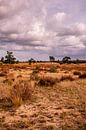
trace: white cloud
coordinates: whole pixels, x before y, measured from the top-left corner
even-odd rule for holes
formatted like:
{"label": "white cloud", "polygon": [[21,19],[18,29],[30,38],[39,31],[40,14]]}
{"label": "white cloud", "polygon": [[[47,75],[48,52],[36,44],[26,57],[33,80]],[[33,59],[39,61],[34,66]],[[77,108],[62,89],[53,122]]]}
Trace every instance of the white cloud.
{"label": "white cloud", "polygon": [[[77,11],[81,10],[77,8],[79,7],[80,8],[80,2],[76,1],[76,3],[78,2],[79,5],[75,5],[73,10],[72,2],[73,4],[75,0],[71,1],[67,0],[68,1],[63,0],[59,1],[59,0],[32,0],[0,0],[0,49],[7,50],[11,49],[12,50],[19,51],[27,51],[31,50],[33,53],[33,49],[38,56],[40,54],[40,52],[49,55],[49,54],[54,55],[57,53],[59,54],[57,55],[61,55],[61,53],[66,54],[71,54],[71,51],[74,51],[75,54],[78,53],[83,50],[83,53],[85,53],[85,49],[86,41],[85,37],[86,35],[86,23],[82,21],[81,22],[80,16],[76,17]],[[69,15],[70,17],[72,19],[69,19]],[[74,12],[75,10],[76,8],[76,12]]]}
{"label": "white cloud", "polygon": [[61,22],[60,23],[64,22],[65,18],[66,18],[66,14],[63,12],[59,12],[55,14],[55,15],[57,22]]}

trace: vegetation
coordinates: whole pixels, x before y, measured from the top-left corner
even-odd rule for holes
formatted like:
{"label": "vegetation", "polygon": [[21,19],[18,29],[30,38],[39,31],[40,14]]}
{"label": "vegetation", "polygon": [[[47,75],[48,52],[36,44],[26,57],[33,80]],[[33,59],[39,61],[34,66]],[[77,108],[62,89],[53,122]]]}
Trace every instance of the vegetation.
{"label": "vegetation", "polygon": [[58,72],[57,71],[57,68],[55,66],[51,66],[49,70],[49,72],[54,73]]}
{"label": "vegetation", "polygon": [[16,58],[14,57],[13,52],[7,51],[7,54],[4,59],[4,57],[1,58],[1,62],[6,63],[12,64],[16,62]]}
{"label": "vegetation", "polygon": [[81,74],[80,73],[79,78],[83,79],[86,78],[86,73],[82,73],[84,74]]}
{"label": "vegetation", "polygon": [[31,73],[30,78],[32,80],[38,81],[39,80],[39,76],[38,75],[39,71],[37,70],[35,70]]}
{"label": "vegetation", "polygon": [[56,84],[56,78],[55,78],[48,76],[44,76],[40,77],[40,78],[38,82],[38,85],[43,86],[52,86]]}
{"label": "vegetation", "polygon": [[55,57],[53,56],[49,56],[50,62],[54,62],[55,61]]}
{"label": "vegetation", "polygon": [[30,59],[29,59],[28,63],[29,61],[29,65],[31,65],[31,63],[35,63],[36,61],[32,58]]}
{"label": "vegetation", "polygon": [[81,72],[79,71],[74,71],[73,74],[76,75],[81,75]]}
{"label": "vegetation", "polygon": [[39,130],[49,129],[55,130],[59,129],[76,130],[85,130],[86,128],[86,75],[86,65],[84,64],[64,64],[45,62],[46,63],[40,62],[41,63],[36,62],[36,63],[29,65],[28,63],[10,64],[1,64],[0,67],[0,130],[7,130],[5,129],[14,130],[25,130],[29,129],[34,130],[38,129]]}
{"label": "vegetation", "polygon": [[10,99],[12,102],[14,106],[20,106],[23,102],[24,101],[30,99],[32,94],[33,89],[31,83],[30,82],[20,81],[16,83],[12,88],[10,92]]}
{"label": "vegetation", "polygon": [[64,75],[66,76],[62,76],[60,80],[61,81],[68,80],[73,81],[75,79],[70,75]]}
{"label": "vegetation", "polygon": [[[71,57],[67,56],[63,57],[62,60],[58,60],[60,59],[56,60],[54,56],[49,56],[49,61],[40,61],[42,60],[38,61],[37,61],[32,58],[29,59],[28,62],[30,66],[32,63],[38,63],[47,62],[51,61],[49,62],[54,62],[62,64],[66,63],[70,64],[69,63],[79,64],[80,63],[84,64],[82,63],[86,63],[86,60],[79,60],[81,59],[72,60]],[[0,61],[0,65],[2,63],[7,63],[11,64],[15,63],[19,63],[18,59],[16,62],[16,59],[14,55],[13,56],[13,52],[9,51],[7,51],[7,55],[4,57],[2,56]],[[27,63],[27,61],[25,62],[26,63]],[[24,62],[23,62],[23,63],[24,63]]]}
{"label": "vegetation", "polygon": [[66,56],[62,59],[63,64],[64,63],[68,63],[71,59],[70,57]]}
{"label": "vegetation", "polygon": [[4,63],[4,57],[2,57],[1,60],[2,63]]}

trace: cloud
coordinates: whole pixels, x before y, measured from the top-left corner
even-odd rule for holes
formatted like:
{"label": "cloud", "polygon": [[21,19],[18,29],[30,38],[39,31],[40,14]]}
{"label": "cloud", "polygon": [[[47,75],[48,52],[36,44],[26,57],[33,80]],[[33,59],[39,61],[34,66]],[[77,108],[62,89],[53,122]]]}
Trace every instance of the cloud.
{"label": "cloud", "polygon": [[27,50],[29,55],[34,57],[40,55],[40,57],[46,55],[46,56],[51,55],[58,55],[56,56],[63,55],[76,55],[80,56],[81,53],[81,55],[85,55],[86,47],[86,37],[85,39],[86,33],[86,22],[84,18],[85,17],[85,13],[86,11],[84,7],[86,3],[85,0],[80,1],[76,0],[77,1],[63,0],[59,1],[59,0],[31,0],[0,0],[0,49],[4,51],[9,50],[15,51],[18,57],[18,53],[20,56],[20,51],[23,51],[24,56]]}
{"label": "cloud", "polygon": [[12,1],[14,0],[0,0],[0,19],[3,19],[11,17],[16,15],[16,13],[20,13],[18,12],[22,11],[22,8],[25,7],[25,2],[24,4],[23,0],[18,0],[18,3],[17,0]]}
{"label": "cloud", "polygon": [[64,27],[60,29],[62,30],[59,30],[59,33],[58,31],[57,36],[81,36],[86,34],[86,24],[82,23],[76,23],[68,27]]}

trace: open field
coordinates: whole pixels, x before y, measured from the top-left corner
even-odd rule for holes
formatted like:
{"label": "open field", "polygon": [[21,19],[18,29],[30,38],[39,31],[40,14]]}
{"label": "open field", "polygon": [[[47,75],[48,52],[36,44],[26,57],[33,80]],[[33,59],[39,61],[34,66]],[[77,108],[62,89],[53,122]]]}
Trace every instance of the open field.
{"label": "open field", "polygon": [[35,63],[30,65],[27,63],[21,63],[17,64],[9,65],[3,64],[5,65],[0,65],[0,130],[86,130],[86,64],[60,64],[62,65],[55,63]]}

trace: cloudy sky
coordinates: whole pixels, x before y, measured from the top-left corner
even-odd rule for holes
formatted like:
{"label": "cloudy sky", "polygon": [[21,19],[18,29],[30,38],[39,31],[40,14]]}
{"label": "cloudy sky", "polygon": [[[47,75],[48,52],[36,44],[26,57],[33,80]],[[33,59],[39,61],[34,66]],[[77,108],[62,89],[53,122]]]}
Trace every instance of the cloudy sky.
{"label": "cloudy sky", "polygon": [[85,59],[86,57],[86,0],[0,0],[0,57],[1,57],[6,54],[6,50],[13,51],[17,59],[23,60],[27,60],[31,58],[31,57],[36,59],[39,60],[47,60],[50,54],[54,56],[58,59],[63,57],[64,56],[69,56],[73,58],[80,58]]}

